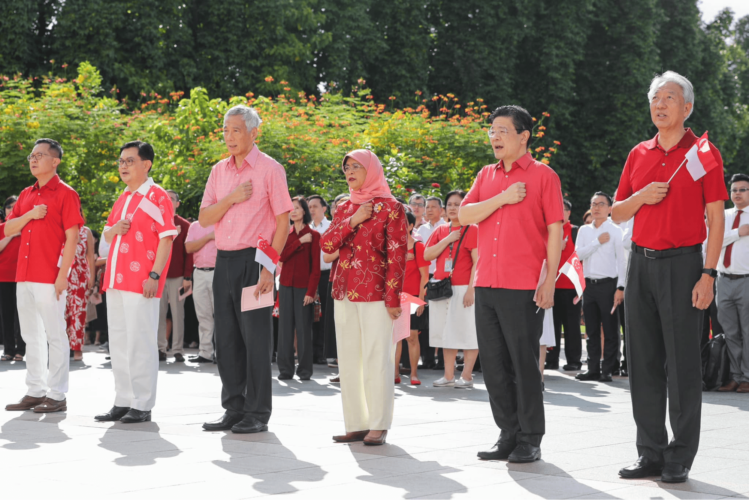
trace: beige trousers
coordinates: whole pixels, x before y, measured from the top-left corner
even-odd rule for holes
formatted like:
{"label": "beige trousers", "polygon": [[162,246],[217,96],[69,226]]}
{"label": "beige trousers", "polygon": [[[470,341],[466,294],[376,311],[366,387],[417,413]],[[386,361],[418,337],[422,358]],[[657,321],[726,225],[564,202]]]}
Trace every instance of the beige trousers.
{"label": "beige trousers", "polygon": [[334,300],[334,311],[340,380],[345,427],[346,433],[365,430],[386,430],[391,427],[394,403],[394,358],[395,348],[392,338],[393,323],[387,311],[384,301],[372,302],[355,302]]}
{"label": "beige trousers", "polygon": [[172,327],[171,337],[172,341],[172,354],[184,354],[183,341],[184,343],[184,301],[179,301],[179,291],[182,287],[183,281],[183,277],[177,277],[175,278],[167,278],[165,284],[160,301],[158,331],[158,350],[165,353],[167,352],[168,343],[167,334],[167,310],[171,305]]}

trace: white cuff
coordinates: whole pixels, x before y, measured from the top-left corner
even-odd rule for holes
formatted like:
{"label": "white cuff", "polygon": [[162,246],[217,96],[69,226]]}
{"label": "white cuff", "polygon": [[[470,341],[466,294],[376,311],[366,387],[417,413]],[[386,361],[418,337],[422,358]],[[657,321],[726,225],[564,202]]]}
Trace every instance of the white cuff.
{"label": "white cuff", "polygon": [[175,229],[176,230],[171,230],[160,233],[159,234],[159,238],[162,239],[169,236],[176,236],[178,235],[178,231]]}

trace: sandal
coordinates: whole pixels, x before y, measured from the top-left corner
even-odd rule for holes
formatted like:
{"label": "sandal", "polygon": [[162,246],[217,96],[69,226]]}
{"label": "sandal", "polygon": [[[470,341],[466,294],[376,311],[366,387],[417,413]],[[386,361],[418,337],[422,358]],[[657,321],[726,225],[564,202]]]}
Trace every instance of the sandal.
{"label": "sandal", "polygon": [[0,361],[12,361],[13,359],[13,357],[9,355],[3,355],[0,357]]}
{"label": "sandal", "polygon": [[23,361],[23,355],[17,353],[13,359],[15,361]]}

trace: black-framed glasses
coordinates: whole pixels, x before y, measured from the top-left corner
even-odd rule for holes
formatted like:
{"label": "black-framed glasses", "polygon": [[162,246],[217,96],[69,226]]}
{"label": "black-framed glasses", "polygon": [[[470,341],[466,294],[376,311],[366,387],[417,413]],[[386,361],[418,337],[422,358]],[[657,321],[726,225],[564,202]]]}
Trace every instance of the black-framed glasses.
{"label": "black-framed glasses", "polygon": [[427,205],[424,203],[411,202],[410,204],[409,202],[409,206],[414,207],[419,207],[423,208]]}
{"label": "black-framed glasses", "polygon": [[592,208],[603,208],[609,205],[605,202],[599,202],[597,203],[591,203],[590,206]]}
{"label": "black-framed glasses", "polygon": [[732,190],[731,188],[731,193],[743,193],[747,191],[749,191],[749,188],[733,188]]}
{"label": "black-framed glasses", "polygon": [[52,157],[53,156],[45,153],[35,153],[37,154],[32,153],[27,156],[27,159],[29,162],[35,159],[40,162],[43,156],[48,156]]}
{"label": "black-framed glasses", "polygon": [[132,157],[131,157],[124,159],[120,158],[117,163],[119,167],[123,166],[132,167],[138,160]]}

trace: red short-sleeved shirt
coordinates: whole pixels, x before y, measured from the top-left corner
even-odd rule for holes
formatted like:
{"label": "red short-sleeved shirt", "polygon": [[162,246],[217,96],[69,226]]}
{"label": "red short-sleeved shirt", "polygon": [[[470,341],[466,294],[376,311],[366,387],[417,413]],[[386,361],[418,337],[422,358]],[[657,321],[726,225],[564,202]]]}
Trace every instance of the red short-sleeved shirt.
{"label": "red short-sleeved shirt", "polygon": [[[563,227],[563,244],[559,266],[560,270],[575,250],[575,242],[573,237],[572,239],[572,225],[568,221]],[[575,287],[568,277],[564,274],[559,275],[555,287],[557,289],[574,289]]]}
{"label": "red short-sleeved shirt", "polygon": [[[434,279],[441,280],[446,278],[451,274],[445,271],[445,262],[448,256],[452,256],[454,270],[451,279],[452,284],[458,286],[470,285],[470,275],[473,265],[473,260],[471,256],[471,250],[477,248],[478,242],[478,227],[475,225],[469,225],[465,230],[465,234],[458,250],[458,241],[453,243],[452,255],[449,245],[437,258]],[[430,237],[427,243],[427,248],[435,245],[448,236],[449,232],[462,230],[464,226],[453,227],[448,223],[437,228]],[[454,254],[459,251],[457,255]]]}
{"label": "red short-sleeved shirt", "polygon": [[419,268],[429,268],[430,262],[424,259],[424,251],[425,247],[423,243],[416,241],[414,247],[407,251],[406,260],[405,277],[404,282],[403,291],[419,298],[420,292],[421,276]]}
{"label": "red short-sleeved shirt", "polygon": [[38,182],[22,191],[8,219],[13,219],[21,216],[32,210],[37,205],[47,205],[47,212],[44,218],[31,221],[22,229],[16,276],[16,282],[31,282],[53,284],[58,276],[62,249],[66,239],[65,230],[83,225],[79,196],[75,190],[60,180],[59,176],[56,175],[41,188]]}
{"label": "red short-sleeved shirt", "polygon": [[[16,278],[17,267],[19,251],[21,243],[21,239],[20,236],[13,237],[0,254],[0,282],[15,282]],[[5,238],[4,231],[5,227],[5,223],[0,223],[0,240]]]}
{"label": "red short-sleeved shirt", "polygon": [[517,182],[525,182],[526,196],[520,203],[503,206],[478,224],[478,260],[473,286],[522,290],[536,290],[546,251],[549,225],[563,220],[563,201],[559,177],[550,167],[534,160],[528,153],[513,163],[509,172],[505,172],[503,162],[485,166],[478,174],[471,189],[463,201],[462,206],[485,201],[503,192]]}
{"label": "red short-sleeved shirt", "polygon": [[[128,188],[123,192],[115,203],[106,223],[105,229],[112,227],[119,221],[126,218],[131,221],[130,230],[123,236],[116,235],[111,243],[102,290],[114,289],[142,294],[144,284],[152,270],[160,239],[167,237],[174,237],[178,234],[174,221],[173,206],[167,193],[150,178],[133,193]],[[162,225],[138,205],[145,199],[157,206],[162,215],[163,223]],[[166,281],[171,257],[171,253],[161,274],[156,297],[160,298]]]}
{"label": "red short-sleeved shirt", "polygon": [[[707,236],[704,218],[706,204],[717,201],[729,199],[724,179],[722,158],[717,148],[710,142],[711,151],[719,165],[697,181],[693,180],[686,168],[682,167],[671,182],[667,196],[657,205],[643,205],[638,211],[634,220],[632,239],[638,246],[658,250],[691,246],[703,243]],[[658,134],[652,139],[638,144],[630,153],[625,164],[616,195],[617,202],[625,200],[652,182],[667,182],[682,162],[686,154],[698,139],[688,127],[684,136],[677,145],[666,151],[658,144]]]}

